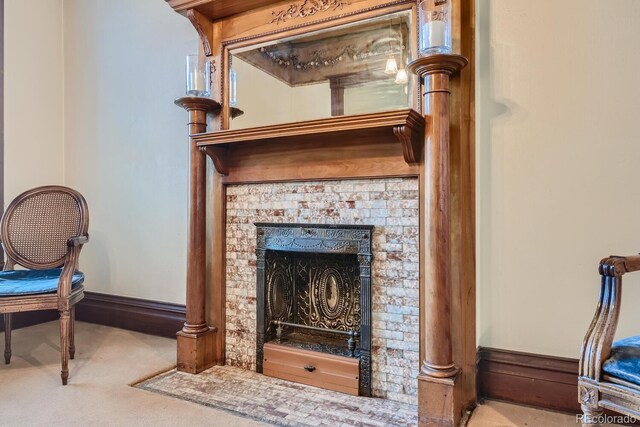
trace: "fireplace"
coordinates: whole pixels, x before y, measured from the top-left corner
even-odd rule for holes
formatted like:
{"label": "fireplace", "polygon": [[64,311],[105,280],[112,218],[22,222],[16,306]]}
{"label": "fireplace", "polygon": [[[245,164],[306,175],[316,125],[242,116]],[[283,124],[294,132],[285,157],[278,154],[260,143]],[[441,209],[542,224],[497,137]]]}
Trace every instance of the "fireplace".
{"label": "fireplace", "polygon": [[364,226],[257,223],[257,307],[256,370],[268,375],[364,396],[371,396],[371,271],[373,226]]}
{"label": "fireplace", "polygon": [[[419,179],[410,177],[374,179],[242,184],[228,186],[225,203],[226,211],[225,246],[226,284],[225,307],[225,364],[254,371],[264,359],[264,354],[257,355],[258,294],[257,289],[258,258],[255,253],[258,245],[256,224],[306,224],[324,224],[342,228],[341,224],[373,226],[371,242],[373,260],[371,267],[371,396],[417,405],[417,379],[419,364]],[[262,246],[262,249],[295,256],[296,249],[280,250]],[[346,351],[348,336],[338,336],[339,345]],[[267,348],[275,341],[267,341]]]}

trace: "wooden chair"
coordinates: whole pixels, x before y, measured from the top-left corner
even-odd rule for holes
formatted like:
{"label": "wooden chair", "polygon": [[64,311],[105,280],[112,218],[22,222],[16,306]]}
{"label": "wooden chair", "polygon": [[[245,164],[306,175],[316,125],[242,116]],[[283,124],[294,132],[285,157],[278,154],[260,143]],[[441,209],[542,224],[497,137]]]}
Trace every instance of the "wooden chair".
{"label": "wooden chair", "polygon": [[624,274],[640,270],[640,256],[621,257],[612,256],[602,260],[599,267],[601,278],[601,290],[596,312],[582,345],[579,369],[579,399],[583,412],[583,424],[598,425],[604,408],[609,410],[640,419],[640,336],[626,338],[613,343],[620,311],[622,278]]}
{"label": "wooden chair", "polygon": [[[61,376],[63,385],[67,385],[68,373],[68,358],[74,359],[74,324],[75,312],[74,305],[82,299],[84,275],[77,271],[79,256],[82,247],[88,240],[88,229],[89,215],[86,201],[80,193],[69,188],[58,186],[45,186],[26,191],[13,200],[4,213],[0,225],[0,238],[7,257],[3,270],[0,274],[0,313],[4,313],[5,327],[5,363],[9,365],[11,356],[11,313],[37,310],[56,309],[60,314]],[[29,270],[14,270],[16,263]]]}

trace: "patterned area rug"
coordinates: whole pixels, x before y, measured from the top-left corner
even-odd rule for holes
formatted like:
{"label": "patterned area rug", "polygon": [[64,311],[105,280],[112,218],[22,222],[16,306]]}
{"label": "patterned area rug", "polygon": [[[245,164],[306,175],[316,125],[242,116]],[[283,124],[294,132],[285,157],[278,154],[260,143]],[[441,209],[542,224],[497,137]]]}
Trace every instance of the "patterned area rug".
{"label": "patterned area rug", "polygon": [[226,366],[217,366],[198,375],[194,375],[178,372],[174,369],[138,383],[134,387],[197,403],[265,423],[280,426],[371,426],[377,427],[394,426],[417,426],[417,408],[413,405],[405,404],[377,398],[357,397],[269,377],[247,370]]}

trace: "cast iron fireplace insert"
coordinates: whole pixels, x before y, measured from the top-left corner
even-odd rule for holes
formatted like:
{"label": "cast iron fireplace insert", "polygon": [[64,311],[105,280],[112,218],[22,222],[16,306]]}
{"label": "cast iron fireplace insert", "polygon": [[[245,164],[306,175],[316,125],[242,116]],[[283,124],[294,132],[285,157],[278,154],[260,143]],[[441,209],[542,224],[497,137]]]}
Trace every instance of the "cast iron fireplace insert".
{"label": "cast iron fireplace insert", "polygon": [[329,225],[256,223],[257,235],[257,372],[263,373],[264,343],[271,342],[295,348],[359,359],[359,395],[371,396],[371,271],[373,226],[361,225]]}

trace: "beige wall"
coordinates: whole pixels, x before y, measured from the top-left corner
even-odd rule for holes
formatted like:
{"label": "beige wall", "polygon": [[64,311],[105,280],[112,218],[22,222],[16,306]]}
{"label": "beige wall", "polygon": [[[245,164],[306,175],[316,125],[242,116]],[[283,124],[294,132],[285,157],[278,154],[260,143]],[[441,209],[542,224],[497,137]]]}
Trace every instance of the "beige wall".
{"label": "beige wall", "polygon": [[83,193],[88,201],[91,213],[91,241],[82,257],[82,267],[88,275],[87,288],[92,291],[180,303],[185,301],[187,175],[186,112],[173,105],[173,99],[184,94],[184,55],[198,51],[196,34],[188,20],[174,12],[163,0],[64,0],[66,165],[65,182]]}
{"label": "beige wall", "polygon": [[5,0],[4,31],[5,49],[4,102],[5,144],[4,179],[5,203],[9,203],[15,196],[27,189],[41,185],[62,183],[64,166],[63,91],[63,40],[62,25],[63,15],[62,0]]}
{"label": "beige wall", "polygon": [[[598,260],[608,254],[632,254],[640,252],[640,128],[637,124],[640,107],[640,85],[638,81],[640,34],[640,3],[636,0],[601,1],[591,0],[480,0],[478,22],[478,199],[478,337],[480,345],[508,349],[575,357],[594,311],[599,287]],[[640,316],[634,306],[640,301],[640,274],[627,279],[620,334],[640,333]]]}
{"label": "beige wall", "polygon": [[[598,290],[597,261],[607,254],[631,254],[640,251],[640,185],[640,129],[635,124],[640,105],[640,86],[635,81],[640,59],[635,53],[640,43],[640,33],[634,28],[640,19],[640,3],[635,0],[619,0],[613,5],[594,0],[532,1],[524,0],[479,0],[478,32],[478,335],[479,345],[574,357],[594,310]],[[196,35],[187,21],[159,0],[5,0],[5,189],[8,199],[31,186],[63,182],[84,192],[90,204],[92,240],[84,252],[82,263],[90,278],[86,286],[94,291],[184,303],[186,204],[186,169],[185,114],[172,105],[172,99],[183,92],[183,56],[196,50]],[[628,277],[620,334],[639,332],[632,304],[640,299],[640,277]]]}

